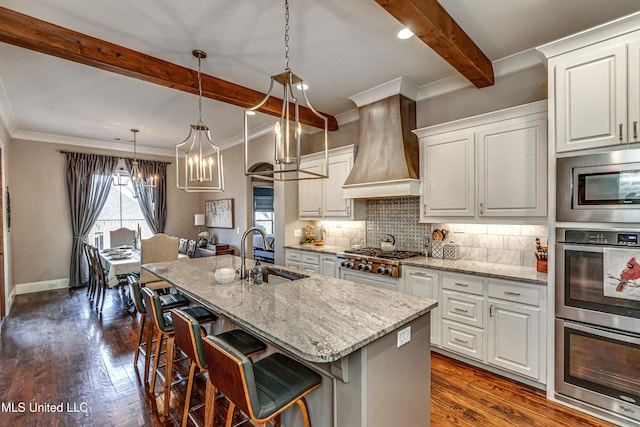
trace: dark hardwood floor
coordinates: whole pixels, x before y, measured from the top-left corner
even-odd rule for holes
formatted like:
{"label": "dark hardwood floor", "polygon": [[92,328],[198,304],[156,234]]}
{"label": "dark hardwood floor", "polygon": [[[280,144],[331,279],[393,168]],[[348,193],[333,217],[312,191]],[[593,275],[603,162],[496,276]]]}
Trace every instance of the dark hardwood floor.
{"label": "dark hardwood floor", "polygon": [[[136,336],[137,320],[135,316],[123,312],[121,299],[117,291],[109,291],[102,315],[90,308],[84,289],[74,291],[61,290],[18,296],[9,316],[4,323],[0,339],[0,426],[180,426],[184,388],[180,386],[172,396],[170,417],[161,420],[156,414],[156,405],[162,405],[162,392],[151,398],[144,390],[139,373],[132,365]],[[546,400],[543,392],[434,353],[432,357],[432,426],[608,426],[612,425],[586,416]],[[204,394],[203,380],[197,383],[193,404],[198,403]],[[155,389],[161,391],[162,380]],[[198,411],[197,418],[204,416]]]}

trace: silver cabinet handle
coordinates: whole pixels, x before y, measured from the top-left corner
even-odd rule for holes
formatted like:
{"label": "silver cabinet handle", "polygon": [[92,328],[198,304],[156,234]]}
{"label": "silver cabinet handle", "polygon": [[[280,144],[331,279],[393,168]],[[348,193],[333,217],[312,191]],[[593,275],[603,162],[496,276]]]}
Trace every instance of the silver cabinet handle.
{"label": "silver cabinet handle", "polygon": [[517,292],[509,291],[504,291],[505,296],[506,295],[521,296],[521,294]]}
{"label": "silver cabinet handle", "polygon": [[468,340],[463,340],[456,337],[455,339],[454,337],[454,341],[465,344],[468,344]]}
{"label": "silver cabinet handle", "polygon": [[470,312],[466,309],[462,309],[457,307],[453,309],[455,310],[453,311],[459,312],[466,313]]}
{"label": "silver cabinet handle", "polygon": [[493,310],[494,306],[492,305],[490,305],[489,309],[489,313],[490,317],[493,317]]}
{"label": "silver cabinet handle", "polygon": [[423,210],[423,214],[426,215],[427,215],[427,204],[424,204]]}
{"label": "silver cabinet handle", "polygon": [[321,207],[319,207],[318,209],[318,213],[320,216],[321,212]]}
{"label": "silver cabinet handle", "polygon": [[480,203],[480,214],[483,215],[484,213],[484,203]]}
{"label": "silver cabinet handle", "polygon": [[456,282],[455,285],[458,286],[464,287],[468,287],[469,285],[465,283]]}
{"label": "silver cabinet handle", "polygon": [[639,122],[635,121],[633,123],[633,136],[634,140],[637,140],[638,138],[638,123]]}
{"label": "silver cabinet handle", "polygon": [[349,203],[347,206],[347,215],[351,215],[351,206]]}
{"label": "silver cabinet handle", "polygon": [[623,125],[621,122],[619,125],[619,140],[622,141],[623,141]]}

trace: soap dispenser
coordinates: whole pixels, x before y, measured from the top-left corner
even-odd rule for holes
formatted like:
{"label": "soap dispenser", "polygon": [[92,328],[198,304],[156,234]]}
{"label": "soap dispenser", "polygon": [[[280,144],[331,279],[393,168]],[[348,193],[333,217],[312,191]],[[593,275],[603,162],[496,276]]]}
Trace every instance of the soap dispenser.
{"label": "soap dispenser", "polygon": [[260,259],[258,256],[255,261],[254,267],[252,269],[251,274],[252,278],[253,276],[254,284],[262,284],[262,269],[260,263]]}

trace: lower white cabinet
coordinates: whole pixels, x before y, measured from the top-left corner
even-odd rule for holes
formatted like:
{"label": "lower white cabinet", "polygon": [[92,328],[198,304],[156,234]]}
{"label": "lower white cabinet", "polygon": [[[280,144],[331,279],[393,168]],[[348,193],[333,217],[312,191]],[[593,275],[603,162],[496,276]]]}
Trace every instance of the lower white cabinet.
{"label": "lower white cabinet", "polygon": [[[405,292],[410,294],[435,300],[439,299],[440,284],[438,272],[414,267],[407,266],[403,268],[402,275],[405,281],[404,286]],[[441,310],[439,306],[431,311],[431,345],[438,347],[441,345],[441,319],[440,314]]]}
{"label": "lower white cabinet", "polygon": [[286,249],[285,252],[285,266],[290,268],[315,274],[319,274],[320,270],[320,263],[319,254],[311,252],[305,251]]}
{"label": "lower white cabinet", "polygon": [[338,276],[338,263],[336,255],[326,254],[320,254],[320,274],[325,276],[337,278]]}
{"label": "lower white cabinet", "polygon": [[406,292],[416,295],[439,300],[439,307],[431,313],[432,345],[498,369],[544,384],[546,380],[546,329],[545,325],[546,287],[542,285],[525,283],[409,266],[403,266],[402,274],[404,278]]}
{"label": "lower white cabinet", "polygon": [[332,277],[337,277],[337,256],[330,254],[322,254],[315,251],[310,251],[291,249],[285,249],[285,266],[294,269],[315,274],[320,274]]}

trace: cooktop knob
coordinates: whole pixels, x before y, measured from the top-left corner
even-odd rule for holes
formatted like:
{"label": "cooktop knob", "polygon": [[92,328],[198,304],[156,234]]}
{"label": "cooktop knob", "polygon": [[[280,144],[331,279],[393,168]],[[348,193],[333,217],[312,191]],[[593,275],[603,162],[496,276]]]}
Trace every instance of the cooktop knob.
{"label": "cooktop knob", "polygon": [[365,264],[362,264],[362,263],[358,265],[358,269],[360,270],[364,270],[365,268]]}
{"label": "cooktop knob", "polygon": [[372,268],[372,266],[368,264],[364,266],[364,271],[366,272],[370,272]]}
{"label": "cooktop knob", "polygon": [[384,272],[384,268],[382,267],[377,267],[376,272],[379,274],[383,274]]}
{"label": "cooktop knob", "polygon": [[390,268],[385,268],[384,270],[384,274],[389,275],[393,274],[392,273],[392,269]]}

